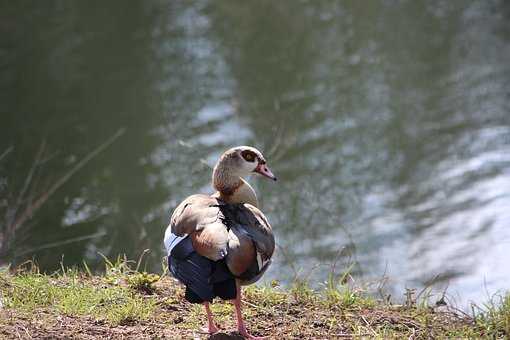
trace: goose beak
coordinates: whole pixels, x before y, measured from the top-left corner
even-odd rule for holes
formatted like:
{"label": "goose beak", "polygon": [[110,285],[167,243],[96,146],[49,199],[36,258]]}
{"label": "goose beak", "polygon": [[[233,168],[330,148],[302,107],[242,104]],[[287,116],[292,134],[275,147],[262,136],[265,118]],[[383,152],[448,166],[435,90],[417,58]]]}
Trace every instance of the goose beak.
{"label": "goose beak", "polygon": [[254,172],[256,172],[262,175],[275,181],[278,179],[276,177],[267,166],[266,164],[259,163],[257,167],[255,168]]}

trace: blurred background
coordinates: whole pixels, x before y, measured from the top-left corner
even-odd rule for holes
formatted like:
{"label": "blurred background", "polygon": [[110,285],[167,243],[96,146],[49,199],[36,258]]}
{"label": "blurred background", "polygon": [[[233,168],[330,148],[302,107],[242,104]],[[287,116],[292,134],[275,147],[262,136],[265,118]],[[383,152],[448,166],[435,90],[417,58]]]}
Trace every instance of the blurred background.
{"label": "blurred background", "polygon": [[173,208],[190,193],[210,192],[211,166],[226,148],[244,143],[261,149],[279,180],[276,184],[258,177],[251,179],[275,232],[278,245],[275,261],[264,279],[288,283],[297,276],[319,287],[333,269],[339,274],[348,269],[356,282],[377,282],[398,297],[406,287],[445,289],[461,303],[486,300],[486,296],[508,288],[510,245],[510,2],[502,0],[456,1],[212,1],[1,1],[0,9],[0,262],[16,265],[33,258],[46,272],[58,269],[61,261],[66,265],[81,265],[84,260],[93,270],[104,268],[100,252],[110,258],[122,253],[135,260],[147,248],[146,269],[161,271],[162,238]]}

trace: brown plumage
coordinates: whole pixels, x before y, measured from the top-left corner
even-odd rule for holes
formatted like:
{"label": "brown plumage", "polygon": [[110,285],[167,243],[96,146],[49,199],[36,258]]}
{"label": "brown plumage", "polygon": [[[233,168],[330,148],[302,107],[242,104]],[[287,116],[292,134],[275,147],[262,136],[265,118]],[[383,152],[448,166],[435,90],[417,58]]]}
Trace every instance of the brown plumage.
{"label": "brown plumage", "polygon": [[258,280],[267,267],[274,250],[275,242],[271,227],[266,218],[258,208],[246,203],[229,204],[218,198],[200,194],[189,196],[182,202],[173,213],[170,224],[172,233],[178,236],[189,234],[192,239],[193,247],[197,253],[214,261],[225,258],[229,270],[244,284],[252,283]]}

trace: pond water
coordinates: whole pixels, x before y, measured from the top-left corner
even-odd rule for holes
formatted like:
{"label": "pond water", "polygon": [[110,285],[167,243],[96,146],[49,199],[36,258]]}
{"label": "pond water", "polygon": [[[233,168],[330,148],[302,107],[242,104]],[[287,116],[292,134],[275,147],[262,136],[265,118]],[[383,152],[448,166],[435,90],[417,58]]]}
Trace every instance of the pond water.
{"label": "pond water", "polygon": [[[488,294],[509,288],[510,227],[510,3],[506,1],[252,1],[204,1],[191,2],[141,1],[129,2],[3,1],[0,5],[0,187],[2,261],[17,264],[32,258],[46,271],[86,261],[91,268],[101,269],[104,263],[98,252],[112,258],[121,252],[135,260],[147,248],[146,269],[161,270],[163,234],[173,208],[190,193],[209,192],[211,167],[224,149],[238,144],[254,145],[263,151],[279,181],[275,183],[259,178],[251,178],[276,235],[278,246],[275,262],[265,278],[289,282],[296,274],[319,286],[334,266],[337,274],[349,268],[357,282],[384,282],[387,290],[400,297],[405,287],[445,289],[460,303],[486,300]],[[91,152],[121,129],[126,132],[87,162],[33,212],[24,210]],[[10,220],[24,214],[28,216],[14,233],[8,229]]]}

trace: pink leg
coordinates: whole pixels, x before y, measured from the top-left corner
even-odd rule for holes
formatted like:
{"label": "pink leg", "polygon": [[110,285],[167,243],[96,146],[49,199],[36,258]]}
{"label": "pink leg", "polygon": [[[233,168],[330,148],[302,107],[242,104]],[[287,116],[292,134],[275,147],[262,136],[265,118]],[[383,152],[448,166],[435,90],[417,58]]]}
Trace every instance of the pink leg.
{"label": "pink leg", "polygon": [[247,339],[256,340],[267,339],[264,337],[257,337],[253,336],[248,333],[242,317],[241,306],[241,288],[240,283],[236,282],[237,295],[235,300],[233,300],[234,306],[235,304],[236,313],[236,317],[237,321],[238,331],[241,335]]}
{"label": "pink leg", "polygon": [[213,316],[211,311],[210,309],[209,302],[204,302],[204,304],[205,310],[207,315],[208,323],[207,327],[203,327],[202,329],[203,331],[208,333],[211,334],[217,333],[219,330],[217,326],[215,324],[213,320]]}

